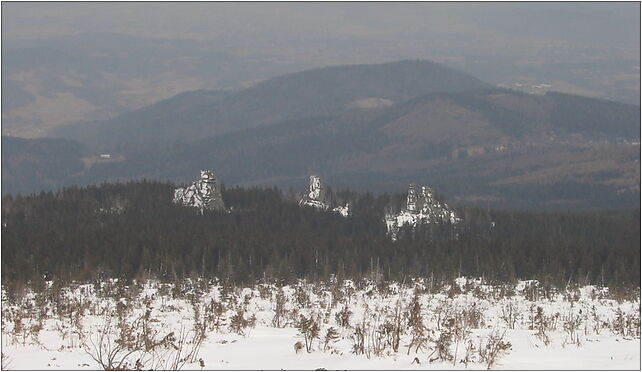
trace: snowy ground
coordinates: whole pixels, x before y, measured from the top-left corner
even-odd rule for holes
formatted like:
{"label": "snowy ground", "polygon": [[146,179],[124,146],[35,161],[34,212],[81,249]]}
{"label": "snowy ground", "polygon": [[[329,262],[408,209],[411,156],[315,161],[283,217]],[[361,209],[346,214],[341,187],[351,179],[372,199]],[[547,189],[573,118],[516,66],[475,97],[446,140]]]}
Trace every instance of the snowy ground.
{"label": "snowy ground", "polygon": [[[489,365],[493,369],[640,369],[640,298],[612,300],[607,290],[590,287],[569,289],[560,294],[531,282],[522,282],[515,286],[492,286],[461,278],[455,283],[440,285],[423,281],[405,285],[363,285],[358,289],[352,282],[305,284],[282,287],[263,285],[243,289],[197,282],[186,282],[178,287],[153,281],[126,286],[115,281],[64,288],[49,287],[37,294],[27,293],[20,300],[10,297],[3,289],[2,340],[3,367],[11,369],[98,369],[109,364],[110,354],[112,367],[155,369],[486,369]],[[325,340],[331,326],[337,334]],[[305,335],[311,339],[306,348]],[[300,341],[300,351],[294,351]]]}

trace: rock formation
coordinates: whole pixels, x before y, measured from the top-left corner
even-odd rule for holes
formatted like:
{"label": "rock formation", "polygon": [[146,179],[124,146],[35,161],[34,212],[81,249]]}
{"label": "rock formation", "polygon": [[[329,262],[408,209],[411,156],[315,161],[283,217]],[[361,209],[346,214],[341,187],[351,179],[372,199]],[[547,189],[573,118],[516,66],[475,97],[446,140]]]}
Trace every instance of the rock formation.
{"label": "rock formation", "polygon": [[[310,206],[323,210],[327,210],[331,207],[327,202],[324,187],[319,176],[317,175],[310,175],[309,180],[309,185],[307,193],[300,200],[299,204],[303,206]],[[338,213],[346,218],[350,213],[349,203],[344,206],[337,206],[331,209],[332,211]]]}
{"label": "rock formation", "polygon": [[389,234],[393,240],[396,240],[397,234],[400,228],[407,224],[414,228],[421,224],[437,224],[445,222],[456,224],[461,221],[449,207],[446,203],[439,202],[434,196],[434,192],[430,187],[422,186],[421,191],[418,195],[414,184],[410,184],[405,207],[397,214],[386,214],[385,220]]}
{"label": "rock formation", "polygon": [[319,176],[315,175],[310,175],[309,180],[309,184],[308,191],[299,202],[300,205],[310,206],[324,210],[327,210],[329,206],[325,202],[325,192]]}
{"label": "rock formation", "polygon": [[345,217],[349,216],[350,212],[350,204],[348,203],[347,202],[345,206],[338,206],[332,209],[332,211],[338,213],[342,216]]}
{"label": "rock formation", "polygon": [[202,170],[201,172],[200,179],[194,182],[189,186],[185,188],[175,188],[173,201],[183,205],[198,208],[202,214],[205,209],[214,210],[223,210],[225,209],[220,190],[213,172],[210,170]]}

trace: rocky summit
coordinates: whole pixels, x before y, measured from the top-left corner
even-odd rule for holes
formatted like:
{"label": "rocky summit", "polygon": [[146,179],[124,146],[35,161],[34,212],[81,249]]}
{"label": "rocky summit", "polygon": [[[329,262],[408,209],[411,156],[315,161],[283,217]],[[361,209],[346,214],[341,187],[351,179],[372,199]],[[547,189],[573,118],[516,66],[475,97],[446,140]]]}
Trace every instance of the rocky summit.
{"label": "rocky summit", "polygon": [[330,207],[325,203],[325,191],[321,181],[320,177],[316,175],[309,175],[309,185],[307,193],[302,197],[299,203],[301,205],[309,206],[317,208],[324,210],[326,210]]}
{"label": "rocky summit", "polygon": [[421,186],[421,192],[417,194],[415,184],[410,184],[408,190],[406,205],[398,214],[387,214],[385,220],[389,234],[393,240],[396,240],[399,229],[407,224],[414,228],[421,224],[435,224],[447,222],[453,224],[455,224],[461,221],[449,207],[446,203],[442,203],[435,198],[433,190],[429,187]]}
{"label": "rocky summit", "polygon": [[224,210],[225,208],[222,198],[220,189],[216,181],[214,174],[211,170],[202,170],[201,172],[200,179],[194,182],[189,186],[185,188],[175,188],[173,201],[176,203],[191,207],[198,208],[202,214],[205,209],[212,210]]}
{"label": "rocky summit", "polygon": [[[327,210],[331,207],[326,199],[325,190],[320,177],[317,175],[310,175],[309,180],[309,184],[307,193],[305,193],[299,202],[300,205],[314,207],[323,210]],[[350,206],[348,202],[345,206],[340,205],[332,208],[332,211],[338,213],[346,218],[350,213]]]}

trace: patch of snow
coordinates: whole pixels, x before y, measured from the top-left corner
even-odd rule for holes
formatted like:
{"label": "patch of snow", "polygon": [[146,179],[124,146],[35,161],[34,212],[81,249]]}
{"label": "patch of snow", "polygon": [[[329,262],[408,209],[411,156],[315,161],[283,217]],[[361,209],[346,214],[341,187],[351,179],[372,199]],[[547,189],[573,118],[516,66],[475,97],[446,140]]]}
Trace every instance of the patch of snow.
{"label": "patch of snow", "polygon": [[333,208],[333,212],[339,213],[340,215],[344,217],[348,217],[350,213],[350,204],[348,203],[344,206],[340,206]]}

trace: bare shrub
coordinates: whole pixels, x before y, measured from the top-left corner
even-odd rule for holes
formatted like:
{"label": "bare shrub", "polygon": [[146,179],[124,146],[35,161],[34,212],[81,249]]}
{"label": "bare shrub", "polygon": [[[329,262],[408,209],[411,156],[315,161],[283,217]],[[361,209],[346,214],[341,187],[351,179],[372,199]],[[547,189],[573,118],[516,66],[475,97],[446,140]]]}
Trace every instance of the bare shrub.
{"label": "bare shrub", "polygon": [[332,299],[331,302],[331,306],[334,307],[339,303],[343,302],[344,298],[344,295],[342,287],[338,282],[333,282],[331,288],[331,295]]}
{"label": "bare shrub", "polygon": [[[157,370],[181,370],[186,363],[190,363],[195,361],[201,345],[198,332],[187,332],[182,328],[177,338],[173,331],[161,338],[151,339],[151,333],[140,326],[140,322],[134,322],[134,326],[124,328],[123,324],[119,323],[116,330],[113,325],[111,317],[107,317],[101,329],[97,330],[95,337],[87,337],[83,345],[85,352],[104,370],[150,369]],[[114,339],[114,334],[118,332],[118,337]]]}
{"label": "bare shrub", "polygon": [[[206,338],[207,338],[207,334],[209,318],[205,314],[201,315],[203,313],[201,310],[200,304],[195,303],[193,306],[193,325],[194,335],[193,342],[198,349]],[[193,362],[194,360],[189,361]]]}
{"label": "bare shrub", "polygon": [[352,342],[352,352],[356,355],[361,355],[366,353],[365,341],[365,337],[366,333],[365,324],[357,324],[354,328],[351,336]]}
{"label": "bare shrub", "polygon": [[229,324],[230,331],[234,332],[240,335],[245,335],[244,331],[249,325],[249,320],[245,319],[243,310],[239,310],[230,320],[230,326]]}
{"label": "bare shrub", "polygon": [[[190,340],[190,332],[186,332],[182,327],[178,337],[172,340],[170,355],[170,357],[166,359],[170,362],[169,366],[165,365],[165,370],[181,370],[186,364],[195,362],[201,345],[201,339],[202,335],[197,332],[192,332],[192,337]],[[153,358],[152,361],[157,363],[158,358]],[[159,368],[151,368],[154,369],[161,369]]]}
{"label": "bare shrub", "polygon": [[257,286],[259,293],[260,298],[264,300],[271,299],[274,288],[272,285],[266,284],[261,284]]}
{"label": "bare shrub", "polygon": [[114,341],[112,338],[113,329],[111,317],[108,317],[101,329],[97,330],[95,340],[91,337],[86,338],[86,342],[83,346],[87,354],[104,370],[121,370],[133,367],[128,359],[132,355],[143,351],[140,349],[131,347],[127,340],[118,339]]}
{"label": "bare shrub", "polygon": [[331,344],[337,342],[339,339],[339,334],[335,328],[331,327],[327,329],[327,330],[323,340],[323,351],[327,351],[330,345]]}
{"label": "bare shrub", "polygon": [[26,341],[26,328],[23,323],[23,318],[27,315],[20,309],[12,309],[4,312],[3,313],[5,319],[3,319],[3,325],[9,322],[13,322],[13,327],[11,330],[12,343],[18,343],[20,338],[22,338],[23,345]]}
{"label": "bare shrub", "polygon": [[487,369],[491,369],[496,364],[500,357],[507,353],[511,348],[512,346],[510,342],[504,341],[505,331],[501,334],[495,330],[488,337],[485,342],[482,339],[478,348],[479,358],[480,362],[486,365]]}
{"label": "bare shrub", "polygon": [[285,325],[284,323],[286,299],[285,294],[282,287],[281,289],[277,291],[274,310],[274,316],[272,322],[273,327],[280,328]]}
{"label": "bare shrub", "polygon": [[611,322],[610,327],[613,334],[619,335],[624,338],[631,337],[640,337],[640,315],[638,312],[634,312],[631,314],[626,314],[618,307],[615,318]]}
{"label": "bare shrub", "polygon": [[306,283],[299,283],[295,286],[295,290],[294,297],[296,302],[300,308],[304,308],[307,307],[310,301],[310,297],[307,289],[307,285],[304,284]]}
{"label": "bare shrub", "polygon": [[457,283],[453,281],[446,291],[446,294],[448,298],[452,299],[458,295],[462,293],[461,289]]}
{"label": "bare shrub", "polygon": [[388,330],[385,326],[385,323],[380,325],[379,320],[379,312],[375,312],[376,315],[374,323],[370,328],[370,331],[368,335],[368,346],[377,357],[383,355],[389,346],[388,336],[389,336]]}
{"label": "bare shrub", "polygon": [[416,292],[413,300],[409,307],[407,315],[407,319],[410,330],[411,339],[408,345],[407,356],[411,350],[414,346],[416,354],[420,349],[423,349],[428,341],[428,337],[426,333],[426,329],[423,323],[423,318],[421,313],[422,309],[419,295]]}
{"label": "bare shrub", "polygon": [[437,317],[436,321],[437,325],[437,330],[441,330],[443,323],[452,317],[453,310],[452,301],[448,300],[443,300],[436,306]]}
{"label": "bare shrub", "polygon": [[476,305],[478,304],[474,302],[463,309],[460,316],[464,327],[467,329],[478,329],[484,327],[485,323],[482,310]]}
{"label": "bare shrub", "polygon": [[[550,328],[550,319],[546,316],[542,307],[537,305],[535,312],[531,316],[531,325],[530,329],[537,331],[535,335],[539,339],[547,346],[550,344],[550,339],[546,331]],[[535,306],[533,305],[531,309]]]}
{"label": "bare shrub", "polygon": [[[430,355],[428,357],[430,363],[440,360],[441,361],[452,361],[454,358],[450,350],[450,348],[452,341],[452,334],[447,330],[442,330],[438,338],[435,340],[435,344]],[[436,353],[436,356],[433,358],[430,357]]]}
{"label": "bare shrub", "polygon": [[220,332],[221,328],[224,326],[227,319],[225,317],[227,310],[224,304],[213,299],[211,299],[209,304],[205,307],[205,318],[207,319],[207,323],[210,330],[214,330]]}
{"label": "bare shrub", "polygon": [[538,283],[533,281],[534,282],[527,283],[522,291],[522,294],[526,299],[527,300],[531,302],[535,302],[538,300],[539,296],[538,297],[539,293]]}
{"label": "bare shrub", "polygon": [[11,365],[11,361],[9,356],[7,354],[3,353],[1,353],[1,369],[3,370],[7,370],[9,369]]}
{"label": "bare shrub", "polygon": [[313,340],[319,337],[320,328],[317,322],[312,319],[312,317],[308,318],[302,315],[297,327],[299,331],[304,338],[305,347],[307,352],[310,353],[312,350],[312,344]]}
{"label": "bare shrub", "polygon": [[607,325],[609,324],[602,320],[596,309],[595,305],[592,305],[591,312],[591,318],[593,325],[592,329],[595,333],[595,334],[599,335],[603,326],[609,326]]}
{"label": "bare shrub", "polygon": [[404,328],[402,322],[402,305],[401,296],[402,290],[400,292],[395,309],[392,321],[392,329],[390,334],[391,338],[390,346],[391,346],[393,352],[398,352],[402,335],[404,331]]}
{"label": "bare shrub", "polygon": [[500,318],[505,321],[509,329],[514,329],[517,322],[518,314],[518,306],[512,301],[510,300],[501,305],[501,314]]}
{"label": "bare shrub", "polygon": [[577,346],[581,346],[581,342],[580,340],[578,331],[580,328],[582,320],[580,315],[575,315],[571,312],[569,315],[563,318],[563,328],[566,333],[568,337],[567,336],[566,342]]}
{"label": "bare shrub", "polygon": [[350,318],[352,314],[352,312],[347,305],[345,305],[342,310],[336,313],[335,315],[335,319],[338,325],[344,328],[349,328],[350,326]]}

